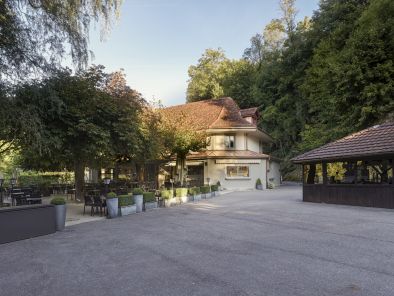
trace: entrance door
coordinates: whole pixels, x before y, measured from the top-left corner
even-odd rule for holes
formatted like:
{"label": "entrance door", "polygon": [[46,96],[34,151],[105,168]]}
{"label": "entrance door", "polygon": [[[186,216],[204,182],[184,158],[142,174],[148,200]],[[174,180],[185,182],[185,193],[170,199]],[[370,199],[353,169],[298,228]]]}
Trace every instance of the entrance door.
{"label": "entrance door", "polygon": [[203,165],[199,165],[197,166],[188,166],[188,177],[190,181],[190,186],[203,186],[204,184],[204,169]]}

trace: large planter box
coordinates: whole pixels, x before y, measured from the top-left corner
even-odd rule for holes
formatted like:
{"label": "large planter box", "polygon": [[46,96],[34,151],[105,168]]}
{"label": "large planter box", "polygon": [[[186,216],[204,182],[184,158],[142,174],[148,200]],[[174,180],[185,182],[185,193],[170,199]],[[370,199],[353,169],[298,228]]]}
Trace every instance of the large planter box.
{"label": "large planter box", "polygon": [[0,208],[0,244],[49,234],[56,232],[56,220],[55,209],[53,205],[32,205],[28,206],[21,206],[10,208]]}
{"label": "large planter box", "polygon": [[171,198],[169,199],[164,199],[164,203],[165,207],[169,207],[173,206],[177,204],[177,202],[176,198]]}
{"label": "large planter box", "polygon": [[197,202],[195,201],[200,201],[202,198],[201,194],[196,194],[198,195],[194,195],[194,201]]}
{"label": "large planter box", "polygon": [[136,212],[138,213],[142,212],[143,208],[143,196],[142,194],[140,195],[133,195],[134,202],[136,206]]}
{"label": "large planter box", "polygon": [[259,190],[263,190],[263,186],[261,183],[260,185],[256,185],[256,189]]}
{"label": "large planter box", "polygon": [[147,211],[154,209],[156,209],[158,206],[157,202],[145,202],[144,206],[144,210]]}
{"label": "large planter box", "polygon": [[111,199],[106,199],[107,208],[108,214],[108,218],[115,218],[117,217],[119,213],[118,204],[118,198],[109,198]]}
{"label": "large planter box", "polygon": [[194,200],[194,195],[188,195],[187,199],[188,197],[188,202],[193,202]]}
{"label": "large planter box", "polygon": [[178,197],[180,203],[187,203],[188,201],[188,197],[186,196],[180,196],[182,197]]}
{"label": "large planter box", "polygon": [[212,196],[211,192],[203,194],[202,193],[202,198],[205,199],[211,198]]}
{"label": "large planter box", "polygon": [[220,192],[218,191],[215,191],[211,192],[213,197],[214,196],[217,197],[215,196],[220,196]]}
{"label": "large planter box", "polygon": [[56,221],[56,230],[59,231],[60,231],[64,230],[65,226],[66,216],[66,206],[65,204],[63,205],[55,205]]}
{"label": "large planter box", "polygon": [[132,206],[128,206],[120,207],[120,210],[121,216],[125,216],[136,213],[137,212],[136,205],[130,205]]}

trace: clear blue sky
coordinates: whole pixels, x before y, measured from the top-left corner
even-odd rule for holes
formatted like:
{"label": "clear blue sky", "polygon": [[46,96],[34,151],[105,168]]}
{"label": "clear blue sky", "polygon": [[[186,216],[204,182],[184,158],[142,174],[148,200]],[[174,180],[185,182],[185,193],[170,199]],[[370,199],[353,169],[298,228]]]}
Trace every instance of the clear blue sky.
{"label": "clear blue sky", "polygon": [[[109,72],[123,68],[127,76],[127,80],[130,86],[143,94],[146,99],[150,100],[154,97],[161,100],[165,106],[184,103],[188,77],[187,72],[189,66],[195,64],[206,48],[216,48],[221,47],[229,58],[241,58],[244,50],[248,47],[250,38],[255,34],[262,31],[264,27],[271,19],[279,17],[278,0],[125,0],[122,6],[120,20],[115,24],[104,42],[100,41],[98,28],[92,32],[90,40],[90,48],[94,53],[95,57],[92,62],[96,64],[103,64]],[[297,0],[298,19],[312,15],[313,10],[318,9],[318,0]]]}

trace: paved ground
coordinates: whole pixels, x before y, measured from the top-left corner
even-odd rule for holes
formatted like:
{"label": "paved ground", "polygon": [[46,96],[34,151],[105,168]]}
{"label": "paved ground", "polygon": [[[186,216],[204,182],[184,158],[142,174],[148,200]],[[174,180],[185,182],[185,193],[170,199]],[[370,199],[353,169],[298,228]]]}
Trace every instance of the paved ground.
{"label": "paved ground", "polygon": [[394,295],[394,211],[390,210],[306,203],[301,202],[301,189],[297,186],[290,186],[275,190],[260,192],[236,192],[210,200],[168,209],[162,209],[113,220],[104,220],[72,226],[63,232],[43,237],[8,244],[0,245],[0,295],[172,295],[304,295],[366,295],[371,296]]}

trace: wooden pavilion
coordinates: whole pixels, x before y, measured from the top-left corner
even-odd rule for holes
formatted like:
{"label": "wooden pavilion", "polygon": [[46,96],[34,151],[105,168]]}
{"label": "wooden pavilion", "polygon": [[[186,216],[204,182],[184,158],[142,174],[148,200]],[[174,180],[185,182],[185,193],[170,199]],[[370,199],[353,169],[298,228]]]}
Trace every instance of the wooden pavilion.
{"label": "wooden pavilion", "polygon": [[293,158],[292,162],[303,165],[303,200],[309,202],[317,202],[385,208],[394,208],[394,191],[393,172],[394,150],[394,122],[387,122],[355,133]]}

